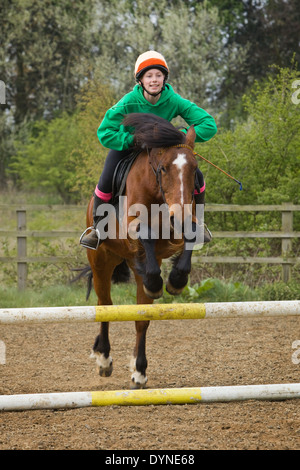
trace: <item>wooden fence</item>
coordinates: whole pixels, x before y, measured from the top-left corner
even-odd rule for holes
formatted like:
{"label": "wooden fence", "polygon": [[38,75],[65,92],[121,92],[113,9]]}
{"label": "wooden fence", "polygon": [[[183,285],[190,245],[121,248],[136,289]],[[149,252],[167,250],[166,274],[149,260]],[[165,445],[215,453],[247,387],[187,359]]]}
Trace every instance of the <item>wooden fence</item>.
{"label": "wooden fence", "polygon": [[[281,212],[281,231],[219,231],[214,231],[213,238],[230,238],[235,239],[256,238],[281,239],[281,256],[277,257],[209,256],[195,256],[196,260],[205,263],[272,264],[282,265],[282,278],[284,282],[288,282],[291,278],[292,266],[300,262],[300,257],[291,256],[292,239],[300,238],[300,232],[293,231],[293,216],[294,212],[300,211],[300,205],[294,205],[287,203],[279,205],[212,205],[206,204],[205,212],[247,212],[251,213],[262,212]],[[19,289],[24,289],[26,285],[28,263],[40,262],[47,263],[67,262],[71,259],[68,257],[59,256],[37,257],[27,256],[27,237],[39,238],[43,237],[50,238],[70,237],[78,238],[81,232],[68,230],[44,231],[37,231],[27,230],[26,217],[28,212],[35,210],[52,211],[64,209],[82,211],[84,218],[86,208],[78,206],[58,206],[32,205],[16,206],[0,205],[0,210],[15,210],[16,216],[17,230],[12,230],[0,229],[0,237],[15,237],[17,242],[17,257],[11,257],[0,256],[0,262],[17,262],[18,284]]]}

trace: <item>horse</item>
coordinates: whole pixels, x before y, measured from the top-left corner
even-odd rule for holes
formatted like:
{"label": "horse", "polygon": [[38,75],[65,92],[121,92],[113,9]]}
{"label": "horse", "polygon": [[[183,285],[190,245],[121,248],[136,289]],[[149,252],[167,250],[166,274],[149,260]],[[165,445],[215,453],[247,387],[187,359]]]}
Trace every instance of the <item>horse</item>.
{"label": "horse", "polygon": [[[149,304],[163,295],[163,280],[161,276],[161,264],[163,259],[172,258],[173,262],[166,285],[166,290],[173,295],[179,295],[187,283],[191,268],[191,255],[195,240],[196,227],[200,225],[195,213],[194,193],[197,163],[194,153],[194,147],[196,134],[193,125],[189,128],[186,134],[164,119],[150,114],[134,113],[126,115],[122,124],[133,133],[135,146],[140,152],[132,165],[127,177],[122,204],[128,203],[123,212],[123,220],[115,212],[112,217],[115,225],[115,235],[105,239],[96,250],[87,249],[87,255],[92,274],[95,292],[98,298],[98,305],[112,305],[111,288],[112,277],[118,266],[128,266],[133,273],[136,284],[136,304]],[[131,365],[131,388],[145,388],[147,381],[146,334],[150,321],[136,321],[136,338]],[[100,376],[110,377],[113,369],[112,359],[110,355],[109,322],[101,322],[100,332],[95,341],[92,354],[96,359]],[[93,222],[93,196],[88,203],[86,222],[88,228]],[[153,217],[153,208],[168,208],[168,212],[157,211]],[[189,229],[184,230],[186,220]],[[147,216],[141,217],[141,212],[145,212]]]}

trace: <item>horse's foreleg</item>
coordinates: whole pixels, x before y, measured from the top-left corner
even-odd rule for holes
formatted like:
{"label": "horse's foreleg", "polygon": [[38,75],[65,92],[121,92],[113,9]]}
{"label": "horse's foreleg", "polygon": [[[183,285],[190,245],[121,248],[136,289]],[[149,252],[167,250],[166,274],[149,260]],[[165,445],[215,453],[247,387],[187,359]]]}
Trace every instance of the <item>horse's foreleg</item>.
{"label": "horse's foreleg", "polygon": [[132,380],[132,388],[144,388],[147,382],[146,370],[148,365],[146,355],[146,334],[150,321],[135,321],[136,329],[136,343],[133,355],[130,366],[132,374],[131,378]]}
{"label": "horse's foreleg", "polygon": [[142,230],[139,238],[145,252],[145,263],[140,264],[140,273],[143,279],[143,287],[144,291],[150,298],[155,299],[161,297],[163,293],[163,280],[161,276],[161,270],[155,255],[155,244],[156,240],[151,237],[151,231],[150,227],[144,227],[144,237],[142,234]]}
{"label": "horse's foreleg", "polygon": [[[184,237],[185,242],[184,245],[184,250],[174,263],[171,271],[166,285],[166,289],[170,294],[175,295],[179,295],[182,291],[188,282],[188,277],[191,271],[191,262],[193,247],[196,241],[196,236],[193,240],[188,240]],[[196,230],[196,225],[193,221],[193,229]]]}
{"label": "horse's foreleg", "polygon": [[192,251],[187,251],[185,250],[180,256],[177,261],[174,265],[170,273],[166,286],[166,290],[172,295],[178,295],[182,292],[188,281],[188,277],[191,271],[191,259]]}

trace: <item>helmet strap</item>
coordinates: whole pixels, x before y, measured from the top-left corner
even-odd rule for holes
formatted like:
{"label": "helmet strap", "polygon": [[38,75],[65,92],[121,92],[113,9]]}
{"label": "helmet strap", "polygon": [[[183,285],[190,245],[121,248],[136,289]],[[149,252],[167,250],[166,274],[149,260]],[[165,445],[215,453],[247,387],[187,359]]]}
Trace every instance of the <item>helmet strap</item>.
{"label": "helmet strap", "polygon": [[162,93],[162,92],[165,88],[165,85],[166,79],[164,79],[163,85],[160,91],[155,93],[150,92],[144,87],[143,83],[139,80],[139,83],[143,90],[150,95],[155,97]]}

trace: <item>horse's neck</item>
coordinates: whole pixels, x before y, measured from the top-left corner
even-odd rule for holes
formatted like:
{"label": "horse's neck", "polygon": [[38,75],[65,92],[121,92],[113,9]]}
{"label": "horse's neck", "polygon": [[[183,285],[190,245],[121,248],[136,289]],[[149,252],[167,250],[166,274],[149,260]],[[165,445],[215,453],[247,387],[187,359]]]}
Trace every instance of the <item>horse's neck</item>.
{"label": "horse's neck", "polygon": [[151,164],[147,152],[143,151],[138,157],[134,165],[129,174],[127,185],[127,194],[134,205],[135,202],[147,204],[150,203],[162,203],[162,200],[159,195],[159,187],[157,182],[155,173],[157,164],[156,161]]}

